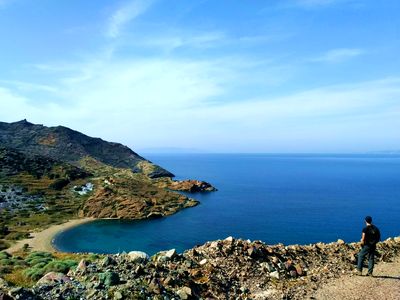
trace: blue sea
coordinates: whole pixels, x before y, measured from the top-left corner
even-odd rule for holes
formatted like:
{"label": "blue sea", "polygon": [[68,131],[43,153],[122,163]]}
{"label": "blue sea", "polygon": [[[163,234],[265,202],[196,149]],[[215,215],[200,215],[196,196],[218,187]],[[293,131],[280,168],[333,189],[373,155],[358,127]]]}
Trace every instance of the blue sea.
{"label": "blue sea", "polygon": [[209,182],[218,188],[217,192],[192,194],[191,196],[202,203],[196,207],[185,209],[172,216],[159,219],[138,221],[101,220],[75,227],[56,236],[54,244],[60,251],[75,252],[116,253],[124,251],[139,250],[152,254],[162,250],[175,248],[180,252],[211,240],[222,239],[231,236],[238,238],[263,241],[268,244],[306,244],[318,242],[331,242],[340,239],[351,242],[360,240],[365,215],[372,215],[375,224],[381,229],[383,238],[400,235],[400,155],[282,155],[260,154],[151,154],[144,156],[153,162],[164,167],[175,174],[177,179],[197,179]]}

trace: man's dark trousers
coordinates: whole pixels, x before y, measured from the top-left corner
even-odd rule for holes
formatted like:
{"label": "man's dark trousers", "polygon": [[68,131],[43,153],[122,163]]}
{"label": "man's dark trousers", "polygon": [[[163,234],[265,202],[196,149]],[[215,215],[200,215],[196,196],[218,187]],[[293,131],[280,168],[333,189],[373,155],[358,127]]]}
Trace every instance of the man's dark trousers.
{"label": "man's dark trousers", "polygon": [[374,266],[374,258],[376,247],[376,245],[363,245],[362,249],[361,250],[358,255],[358,263],[357,267],[359,271],[362,271],[363,266],[363,262],[366,256],[368,256],[368,274],[372,274]]}

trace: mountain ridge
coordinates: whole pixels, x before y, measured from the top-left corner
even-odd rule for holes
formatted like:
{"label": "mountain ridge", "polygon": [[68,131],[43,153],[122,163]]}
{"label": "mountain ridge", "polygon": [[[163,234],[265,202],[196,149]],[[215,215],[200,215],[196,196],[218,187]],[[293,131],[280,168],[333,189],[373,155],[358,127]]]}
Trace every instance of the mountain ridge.
{"label": "mountain ridge", "polygon": [[48,127],[42,125],[30,123],[26,119],[21,121],[9,123],[4,122],[0,122],[0,146],[15,149],[28,155],[36,154],[49,157],[53,159],[79,165],[79,161],[86,156],[90,156],[103,163],[119,168],[129,168],[135,173],[143,173],[150,178],[169,177],[174,177],[174,174],[152,163],[136,153],[128,147],[119,143],[109,142],[105,141],[100,138],[94,138],[64,126]]}

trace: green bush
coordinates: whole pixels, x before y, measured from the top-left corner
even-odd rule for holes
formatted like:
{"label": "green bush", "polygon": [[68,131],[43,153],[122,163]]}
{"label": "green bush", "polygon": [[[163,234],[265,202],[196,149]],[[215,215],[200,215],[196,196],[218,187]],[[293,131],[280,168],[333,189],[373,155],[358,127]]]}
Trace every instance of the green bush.
{"label": "green bush", "polygon": [[25,260],[28,262],[29,262],[34,259],[39,258],[53,258],[53,255],[51,253],[47,252],[38,251],[34,251],[27,256]]}
{"label": "green bush", "polygon": [[55,272],[66,273],[68,272],[70,267],[64,261],[60,260],[53,260],[52,262],[48,263],[46,267],[44,268],[46,272]]}
{"label": "green bush", "polygon": [[8,266],[13,265],[13,261],[12,260],[8,258],[3,258],[5,259],[0,259],[0,265],[4,266]]}
{"label": "green bush", "polygon": [[24,275],[33,280],[38,280],[44,275],[49,272],[56,272],[67,273],[71,268],[76,267],[77,261],[69,259],[63,260],[57,260],[52,257],[50,253],[42,252],[34,252],[27,257],[26,260],[31,267],[25,270]]}
{"label": "green bush", "polygon": [[39,280],[44,274],[45,273],[44,268],[38,268],[32,267],[27,269],[23,272],[25,276],[26,276],[31,279],[37,281],[35,280]]}
{"label": "green bush", "polygon": [[32,259],[28,261],[27,261],[30,266],[35,266],[35,267],[40,264],[44,264],[44,266],[48,264],[48,263],[52,261],[52,258],[41,257],[37,257]]}
{"label": "green bush", "polygon": [[30,236],[29,233],[25,232],[13,232],[9,233],[6,237],[7,239],[12,240],[19,240],[27,238]]}

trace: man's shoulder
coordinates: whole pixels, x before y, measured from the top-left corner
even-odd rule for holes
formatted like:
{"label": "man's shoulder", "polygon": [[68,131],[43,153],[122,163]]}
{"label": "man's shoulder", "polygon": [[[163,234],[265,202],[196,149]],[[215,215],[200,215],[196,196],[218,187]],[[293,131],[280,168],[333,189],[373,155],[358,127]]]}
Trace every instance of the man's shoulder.
{"label": "man's shoulder", "polygon": [[367,233],[368,231],[368,226],[367,226],[363,228],[362,231],[363,233]]}

